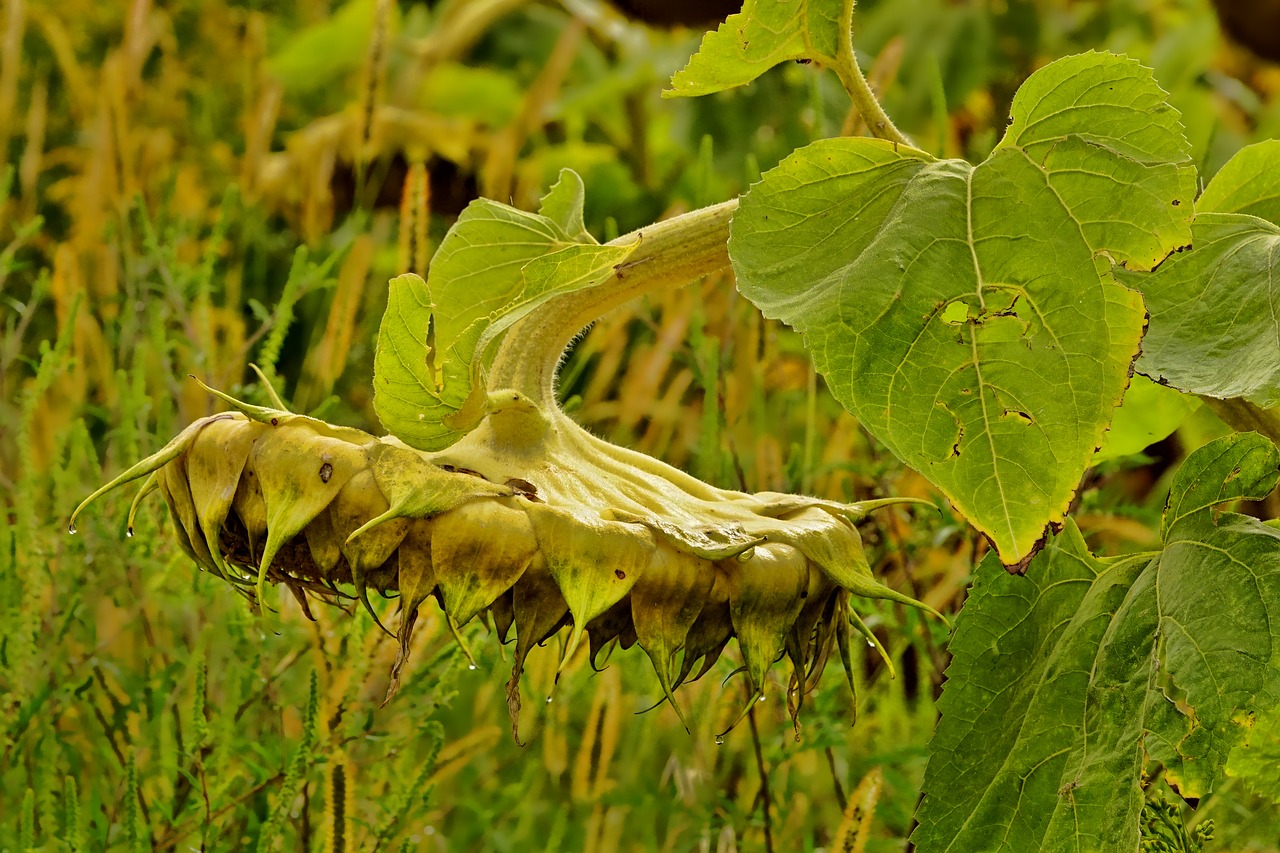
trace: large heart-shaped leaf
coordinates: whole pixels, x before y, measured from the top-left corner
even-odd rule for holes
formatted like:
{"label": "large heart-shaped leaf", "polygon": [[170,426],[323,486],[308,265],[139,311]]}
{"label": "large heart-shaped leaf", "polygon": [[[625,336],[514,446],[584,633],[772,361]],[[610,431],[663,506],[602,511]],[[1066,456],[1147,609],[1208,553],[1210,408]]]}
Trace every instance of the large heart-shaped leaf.
{"label": "large heart-shaped leaf", "polygon": [[[1148,758],[1164,763],[1164,778],[1186,797],[1203,797],[1221,778],[1224,762],[1255,716],[1267,714],[1280,697],[1280,532],[1249,517],[1215,511],[1221,501],[1264,498],[1277,484],[1280,451],[1257,434],[1237,434],[1210,443],[1190,457],[1176,475],[1163,527],[1163,549],[1159,554],[1104,561],[1091,555],[1072,522],[1033,563],[1027,578],[1010,577],[990,559],[982,565],[949,647],[953,656],[940,706],[941,720],[933,738],[915,840],[918,851],[1057,851],[1138,850],[1142,794],[1139,777]],[[1240,773],[1250,774],[1250,763],[1239,755],[1233,763]]]}
{"label": "large heart-shaped leaf", "polygon": [[1144,325],[1141,299],[1110,276],[1110,262],[1148,270],[1191,239],[1187,218],[1196,178],[1177,116],[1147,70],[1134,61],[1095,52],[1060,60],[1033,74],[1014,98],[1010,128],[992,155],[977,167],[873,139],[835,139],[814,143],[790,156],[749,191],[733,221],[730,252],[741,289],[763,312],[800,330],[835,396],[896,454],[935,483],[996,546],[1005,564],[1018,564],[1034,552],[1047,524],[1059,522],[1127,384]]}
{"label": "large heart-shaped leaf", "polygon": [[1280,404],[1280,140],[1271,140],[1244,148],[1216,175],[1196,204],[1192,251],[1172,257],[1151,274],[1127,274],[1122,280],[1143,292],[1150,314],[1150,326],[1137,369],[1158,381],[1187,392],[1220,398],[1244,398],[1265,408]]}
{"label": "large heart-shaped leaf", "polygon": [[586,231],[582,221],[583,187],[580,177],[567,168],[542,202],[539,215],[485,199],[471,202],[450,230],[432,260],[427,281],[409,273],[391,280],[388,306],[380,326],[374,376],[375,409],[385,428],[411,446],[432,451],[450,445],[461,434],[444,419],[461,409],[472,390],[473,379],[488,362],[493,344],[519,319],[555,295],[590,287],[605,280],[636,246],[598,245]]}

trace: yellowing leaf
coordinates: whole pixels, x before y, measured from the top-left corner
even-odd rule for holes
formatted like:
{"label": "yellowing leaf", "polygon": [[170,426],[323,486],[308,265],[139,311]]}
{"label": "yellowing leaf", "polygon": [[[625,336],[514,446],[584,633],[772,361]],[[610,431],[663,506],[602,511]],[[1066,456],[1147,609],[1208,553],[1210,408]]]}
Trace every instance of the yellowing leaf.
{"label": "yellowing leaf", "polygon": [[882,442],[941,489],[977,528],[989,536],[1006,565],[1025,564],[1051,524],[1060,523],[1127,384],[1145,322],[1140,296],[1112,280],[1108,260],[1147,270],[1191,240],[1187,214],[1196,179],[1178,119],[1148,70],[1128,59],[1096,53],[1060,59],[1032,75],[1013,100],[1011,128],[991,156],[977,167],[877,140],[836,139],[817,142],[789,156],[748,193],[733,221],[730,252],[741,289],[763,312],[799,329],[835,396]]}

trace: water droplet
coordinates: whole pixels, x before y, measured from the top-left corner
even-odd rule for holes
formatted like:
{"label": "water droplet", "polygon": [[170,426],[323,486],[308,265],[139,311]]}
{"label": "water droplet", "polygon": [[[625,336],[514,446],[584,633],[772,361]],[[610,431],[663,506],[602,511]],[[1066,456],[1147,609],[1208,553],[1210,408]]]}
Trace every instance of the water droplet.
{"label": "water droplet", "polygon": [[764,695],[760,695],[757,701],[761,703],[765,701],[765,697]]}
{"label": "water droplet", "polygon": [[723,735],[717,735],[714,742],[718,745],[722,745],[725,743],[725,739]]}
{"label": "water droplet", "polygon": [[867,646],[871,648],[875,648],[875,643],[872,639],[868,638],[866,641]]}
{"label": "water droplet", "polygon": [[126,536],[129,538],[133,538],[135,534],[134,528],[131,526],[129,526],[126,531]]}
{"label": "water droplet", "polygon": [[477,669],[477,665],[471,663],[468,667],[469,670],[474,671]]}
{"label": "water droplet", "polygon": [[73,523],[68,524],[68,533],[71,535],[77,535],[77,526]]}
{"label": "water droplet", "polygon": [[419,421],[421,421],[425,420],[425,413],[419,413],[417,417]]}
{"label": "water droplet", "polygon": [[549,695],[546,699],[546,703],[549,704],[552,702],[552,697],[550,696]]}

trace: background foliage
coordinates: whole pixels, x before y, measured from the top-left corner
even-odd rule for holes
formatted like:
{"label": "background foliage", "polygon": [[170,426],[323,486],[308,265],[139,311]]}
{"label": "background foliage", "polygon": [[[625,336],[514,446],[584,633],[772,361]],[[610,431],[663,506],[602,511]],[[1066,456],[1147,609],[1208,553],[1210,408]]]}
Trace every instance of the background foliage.
{"label": "background foliage", "polygon": [[[910,831],[947,655],[942,629],[896,607],[882,607],[871,625],[890,647],[898,678],[867,654],[855,706],[835,678],[822,687],[796,739],[781,703],[765,703],[720,746],[713,739],[745,696],[728,663],[687,691],[695,731],[686,736],[668,707],[637,716],[661,695],[641,656],[620,654],[601,675],[568,678],[534,723],[539,736],[523,751],[506,737],[502,650],[471,626],[479,669],[470,672],[440,619],[424,627],[401,695],[379,709],[395,649],[367,619],[322,612],[309,624],[289,605],[276,626],[252,618],[220,582],[197,573],[162,531],[164,510],[143,508],[132,540],[122,537],[129,505],[117,496],[66,537],[64,519],[91,488],[214,406],[186,374],[265,403],[249,361],[279,382],[296,409],[372,430],[372,346],[392,275],[421,269],[466,200],[479,193],[530,209],[566,164],[585,177],[587,229],[601,238],[737,193],[803,143],[859,129],[837,80],[811,66],[785,65],[745,88],[695,100],[659,101],[658,93],[697,45],[699,30],[651,31],[592,1],[298,4],[3,2],[0,41],[0,324],[0,850],[321,849],[338,832],[360,849],[760,849],[766,847],[901,850]],[[793,333],[760,317],[725,280],[706,281],[604,318],[577,345],[562,374],[566,404],[588,428],[730,487],[805,491],[843,501],[887,494],[934,496],[832,400]],[[1199,174],[1210,177],[1243,143],[1280,135],[1280,69],[1228,43],[1204,2],[880,2],[859,6],[854,41],[890,115],[928,151],[979,162],[993,150],[1017,85],[1052,57],[1093,48],[1123,51],[1149,65],[1182,114]],[[1176,462],[1224,430],[1211,413],[1149,383],[1137,384],[1081,497],[1075,522],[1094,553],[1119,556],[1160,544],[1160,512]],[[955,611],[986,544],[955,518],[894,509],[867,527],[883,579],[944,611]],[[1214,850],[1278,849],[1275,808],[1231,778],[1183,813],[1189,824],[1215,819]],[[532,659],[534,690],[553,676],[555,649]],[[1276,516],[1275,497],[1245,507],[1263,519]],[[1277,741],[1275,720],[1258,722],[1253,737]]]}

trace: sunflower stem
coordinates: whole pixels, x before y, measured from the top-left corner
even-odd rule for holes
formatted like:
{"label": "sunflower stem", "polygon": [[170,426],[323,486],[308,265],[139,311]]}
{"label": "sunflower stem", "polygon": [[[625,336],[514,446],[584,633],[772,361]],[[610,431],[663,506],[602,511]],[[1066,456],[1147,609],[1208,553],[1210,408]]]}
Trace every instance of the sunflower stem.
{"label": "sunflower stem", "polygon": [[601,284],[551,299],[511,329],[504,337],[495,356],[487,384],[490,391],[517,390],[546,413],[555,409],[554,381],[564,349],[586,326],[610,311],[642,295],[686,284],[696,279],[724,271],[730,266],[727,247],[730,221],[739,201],[735,199],[661,221],[613,240],[609,245],[637,245],[633,253]]}

